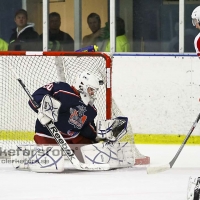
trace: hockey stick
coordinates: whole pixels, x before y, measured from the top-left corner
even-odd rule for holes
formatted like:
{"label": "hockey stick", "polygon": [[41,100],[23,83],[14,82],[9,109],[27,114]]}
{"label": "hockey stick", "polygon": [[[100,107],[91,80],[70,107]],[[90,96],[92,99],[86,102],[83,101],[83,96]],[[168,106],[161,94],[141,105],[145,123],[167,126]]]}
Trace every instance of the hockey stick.
{"label": "hockey stick", "polygon": [[179,155],[184,147],[184,146],[187,142],[187,141],[195,128],[198,123],[198,122],[200,118],[200,113],[199,113],[196,119],[188,133],[185,138],[183,142],[175,155],[171,161],[167,164],[160,166],[154,167],[148,166],[147,169],[147,174],[151,174],[161,172],[168,170],[172,168]]}
{"label": "hockey stick", "polygon": [[[68,158],[75,168],[81,170],[108,170],[110,169],[110,165],[108,164],[88,164],[82,163],[78,160],[76,156],[67,143],[57,128],[52,121],[51,122],[45,125],[45,126],[49,131],[56,141]],[[16,72],[12,67],[11,69],[16,77],[16,78],[29,97],[31,101],[37,109],[39,106],[32,96],[29,91]]]}

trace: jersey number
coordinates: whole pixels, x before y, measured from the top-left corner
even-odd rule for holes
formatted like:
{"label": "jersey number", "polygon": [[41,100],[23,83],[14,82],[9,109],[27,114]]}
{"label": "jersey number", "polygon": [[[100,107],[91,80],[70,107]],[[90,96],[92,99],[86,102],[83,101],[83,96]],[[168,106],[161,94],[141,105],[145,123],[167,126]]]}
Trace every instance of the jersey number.
{"label": "jersey number", "polygon": [[53,83],[50,83],[44,86],[44,88],[45,88],[49,91],[51,91],[53,87]]}

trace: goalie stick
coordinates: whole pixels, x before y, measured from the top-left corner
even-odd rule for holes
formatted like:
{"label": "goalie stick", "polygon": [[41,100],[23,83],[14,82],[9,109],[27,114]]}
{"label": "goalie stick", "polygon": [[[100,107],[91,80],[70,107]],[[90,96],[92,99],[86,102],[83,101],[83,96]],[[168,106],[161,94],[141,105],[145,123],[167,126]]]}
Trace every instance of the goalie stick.
{"label": "goalie stick", "polygon": [[[57,128],[52,121],[46,125],[45,126],[49,131],[56,141],[68,158],[69,160],[76,169],[81,170],[86,170],[90,171],[97,170],[108,170],[110,169],[110,165],[108,164],[89,164],[81,163],[76,156],[67,143],[62,136]],[[36,108],[39,108],[39,106],[32,96],[29,91],[16,72],[12,67],[11,69],[16,77],[16,78],[29,97],[32,102]]]}
{"label": "goalie stick", "polygon": [[193,131],[198,123],[198,122],[200,118],[200,113],[199,113],[196,119],[188,133],[185,138],[177,152],[171,161],[167,164],[160,166],[148,166],[147,169],[147,174],[151,174],[161,172],[168,170],[172,168],[179,155],[184,147]]}

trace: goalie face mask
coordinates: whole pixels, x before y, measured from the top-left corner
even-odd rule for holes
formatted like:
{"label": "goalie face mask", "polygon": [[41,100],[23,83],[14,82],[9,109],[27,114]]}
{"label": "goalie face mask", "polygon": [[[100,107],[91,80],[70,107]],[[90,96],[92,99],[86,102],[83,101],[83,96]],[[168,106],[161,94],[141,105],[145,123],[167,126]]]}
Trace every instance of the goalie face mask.
{"label": "goalie face mask", "polygon": [[79,74],[74,85],[74,86],[80,93],[81,98],[85,105],[89,105],[87,104],[93,105],[94,102],[96,98],[96,94],[99,88],[99,81],[96,76],[95,76],[89,72],[81,72],[83,73]]}

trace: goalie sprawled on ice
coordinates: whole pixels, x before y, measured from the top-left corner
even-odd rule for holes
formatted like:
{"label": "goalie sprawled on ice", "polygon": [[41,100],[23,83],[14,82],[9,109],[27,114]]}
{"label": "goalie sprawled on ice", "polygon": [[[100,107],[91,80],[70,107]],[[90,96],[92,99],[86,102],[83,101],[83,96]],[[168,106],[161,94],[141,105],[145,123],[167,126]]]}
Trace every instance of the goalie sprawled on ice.
{"label": "goalie sprawled on ice", "polygon": [[111,168],[115,168],[133,166],[135,161],[134,156],[134,146],[128,143],[120,143],[119,141],[126,133],[128,119],[125,117],[119,117],[109,120],[96,120],[96,127],[94,120],[97,115],[97,111],[94,104],[101,81],[95,76],[89,72],[81,72],[78,76],[74,85],[72,86],[64,82],[54,82],[44,86],[35,91],[33,95],[34,100],[41,106],[38,110],[30,99],[29,103],[30,107],[39,114],[36,122],[34,140],[37,145],[25,145],[17,146],[16,154],[12,158],[16,168],[28,169],[32,171],[41,172],[60,172],[64,170],[64,165],[65,157],[57,143],[48,130],[45,125],[53,121],[55,125],[81,162],[92,164],[109,164]]}

